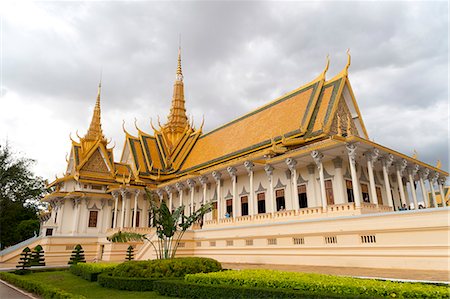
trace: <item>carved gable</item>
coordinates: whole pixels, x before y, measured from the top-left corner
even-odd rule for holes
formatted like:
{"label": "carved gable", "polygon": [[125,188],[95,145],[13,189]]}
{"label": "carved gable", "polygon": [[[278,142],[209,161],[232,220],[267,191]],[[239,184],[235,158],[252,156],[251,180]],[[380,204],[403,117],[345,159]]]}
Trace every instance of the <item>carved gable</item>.
{"label": "carved gable", "polygon": [[97,149],[82,168],[81,170],[83,171],[96,172],[105,173],[109,173],[109,170],[107,166],[99,149]]}
{"label": "carved gable", "polygon": [[[338,106],[330,129],[330,134],[333,135],[338,134],[338,123],[340,120],[340,126],[342,134],[352,135],[355,136],[359,136],[358,131],[355,124],[353,119],[352,119],[350,111],[346,104],[344,99],[341,97],[339,100]],[[349,126],[348,127],[348,122],[350,119],[350,134],[348,134],[347,130]]]}

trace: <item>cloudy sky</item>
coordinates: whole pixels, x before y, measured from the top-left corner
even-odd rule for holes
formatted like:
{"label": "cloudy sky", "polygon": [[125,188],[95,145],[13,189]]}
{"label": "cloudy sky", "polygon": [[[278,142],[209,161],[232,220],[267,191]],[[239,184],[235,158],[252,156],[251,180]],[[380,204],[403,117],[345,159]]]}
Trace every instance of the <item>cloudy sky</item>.
{"label": "cloudy sky", "polygon": [[165,120],[169,110],[176,65],[178,42],[181,33],[185,92],[188,110],[198,126],[204,114],[206,132],[312,80],[323,70],[327,53],[331,56],[330,79],[346,64],[346,48],[351,48],[352,62],[349,76],[370,137],[379,143],[409,155],[416,149],[420,159],[434,165],[439,158],[447,171],[449,163],[448,40],[448,2],[442,2],[193,2],[109,2],[37,2],[21,4],[1,4],[1,57],[0,143],[7,141],[18,153],[37,160],[35,173],[51,180],[65,171],[65,155],[70,149],[69,133],[84,135],[90,122],[102,69],[102,121],[105,134],[117,143],[115,154],[118,161],[123,145],[122,119],[131,133],[135,132],[134,117],[142,130],[150,132],[150,118]]}

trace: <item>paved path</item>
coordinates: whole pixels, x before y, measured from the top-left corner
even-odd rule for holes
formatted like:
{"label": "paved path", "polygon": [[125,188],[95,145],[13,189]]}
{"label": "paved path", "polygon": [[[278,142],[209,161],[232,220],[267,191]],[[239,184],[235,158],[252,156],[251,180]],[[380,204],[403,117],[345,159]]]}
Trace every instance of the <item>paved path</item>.
{"label": "paved path", "polygon": [[228,269],[269,269],[287,271],[312,273],[316,273],[336,275],[362,277],[383,278],[387,278],[403,280],[434,281],[437,282],[450,282],[450,272],[446,271],[407,270],[401,269],[384,269],[368,268],[346,267],[309,266],[287,265],[254,264],[232,263],[222,263],[222,267]]}
{"label": "paved path", "polygon": [[0,280],[0,298],[3,299],[35,299],[34,295],[24,292]]}

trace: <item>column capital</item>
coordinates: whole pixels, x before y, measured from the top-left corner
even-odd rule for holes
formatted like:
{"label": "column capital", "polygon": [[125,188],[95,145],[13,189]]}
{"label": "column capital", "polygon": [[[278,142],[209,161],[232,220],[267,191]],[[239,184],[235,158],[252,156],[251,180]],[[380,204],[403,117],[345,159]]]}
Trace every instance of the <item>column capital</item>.
{"label": "column capital", "polygon": [[368,161],[369,162],[370,162],[373,167],[374,164],[378,159],[380,155],[380,153],[378,149],[376,148],[371,149],[373,150],[369,150],[364,153],[364,155]]}
{"label": "column capital", "polygon": [[202,186],[205,186],[208,182],[208,177],[204,175],[203,175],[199,177],[199,181]]}
{"label": "column capital", "polygon": [[227,171],[231,178],[234,179],[236,176],[237,169],[235,167],[229,166],[228,168],[227,166]]}
{"label": "column capital", "polygon": [[402,176],[405,170],[408,165],[408,161],[404,159],[403,159],[399,161],[398,160],[396,167],[397,165],[397,170],[399,171]]}
{"label": "column capital", "polygon": [[427,168],[425,168],[419,171],[419,173],[420,178],[422,178],[424,180],[426,180],[428,177],[430,173],[430,170]]}
{"label": "column capital", "polygon": [[384,156],[383,155],[382,160],[384,165],[388,170],[390,166],[391,167],[394,161],[394,156],[392,154],[388,154]]}
{"label": "column capital", "polygon": [[438,181],[440,174],[438,172],[434,172],[431,179],[433,183],[436,183]]}
{"label": "column capital", "polygon": [[196,186],[194,185],[196,185],[194,180],[193,179],[190,179],[186,180],[186,182],[189,188],[192,189]]}
{"label": "column capital", "polygon": [[218,183],[219,183],[221,179],[222,175],[223,174],[219,171],[213,171],[212,174],[213,177],[217,184]]}
{"label": "column capital", "polygon": [[407,170],[409,175],[410,174],[414,179],[415,176],[418,172],[420,168],[420,166],[416,164],[415,164],[411,167],[410,166]]}
{"label": "column capital", "polygon": [[274,167],[272,165],[268,164],[267,163],[264,167],[264,169],[266,173],[267,176],[270,177],[274,174],[273,173]]}
{"label": "column capital", "polygon": [[245,161],[244,164],[244,166],[249,174],[253,171],[254,165],[254,163],[250,161]]}
{"label": "column capital", "polygon": [[123,198],[126,198],[126,195],[130,193],[130,191],[126,189],[120,189],[121,194]]}
{"label": "column capital", "polygon": [[120,191],[119,190],[115,190],[111,192],[111,193],[114,198],[114,199],[118,199],[119,195],[120,195]]}
{"label": "column capital", "polygon": [[316,167],[320,167],[322,162],[323,156],[324,158],[323,154],[318,151],[315,150],[311,152],[311,156],[316,164],[318,166]]}
{"label": "column capital", "polygon": [[173,189],[173,187],[169,185],[168,185],[164,187],[164,189],[166,192],[166,193],[170,195],[172,193]]}
{"label": "column capital", "polygon": [[439,180],[439,184],[443,186],[444,186],[447,179],[446,177],[442,176],[440,176],[438,182]]}
{"label": "column capital", "polygon": [[183,183],[179,182],[178,181],[175,185],[175,186],[178,191],[178,192],[182,192],[183,191],[185,187]]}
{"label": "column capital", "polygon": [[294,171],[297,164],[297,161],[295,159],[291,158],[286,158],[285,162],[291,172],[293,172]]}
{"label": "column capital", "polygon": [[160,199],[161,200],[165,199],[164,198],[163,190],[161,189],[157,189],[156,192],[158,196]]}
{"label": "column capital", "polygon": [[347,148],[349,158],[351,163],[355,163],[356,161],[356,155],[357,145],[354,143],[347,143],[346,146],[346,150]]}

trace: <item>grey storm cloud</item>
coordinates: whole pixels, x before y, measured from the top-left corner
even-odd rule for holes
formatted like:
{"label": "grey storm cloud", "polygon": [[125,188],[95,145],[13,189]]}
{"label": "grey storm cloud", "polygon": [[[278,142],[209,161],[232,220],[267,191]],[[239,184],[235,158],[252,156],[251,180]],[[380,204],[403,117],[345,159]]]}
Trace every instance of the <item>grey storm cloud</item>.
{"label": "grey storm cloud", "polygon": [[[46,122],[48,127],[57,119],[65,121],[82,134],[88,126],[101,72],[103,89],[102,96],[103,126],[106,134],[117,142],[116,160],[120,153],[123,137],[121,126],[123,118],[130,132],[135,132],[133,122],[135,116],[144,131],[150,131],[150,117],[155,121],[159,114],[163,123],[169,110],[176,65],[179,33],[182,40],[182,53],[187,109],[199,125],[203,114],[206,118],[205,129],[210,130],[314,79],[324,69],[327,53],[332,58],[328,78],[339,72],[346,63],[346,49],[351,48],[352,62],[349,76],[370,137],[379,143],[408,154],[417,149],[420,159],[434,165],[439,158],[448,170],[448,2],[204,2],[130,2],[41,2],[33,4],[42,16],[34,22],[20,22],[27,17],[27,6],[21,9],[25,16],[3,15],[3,94],[5,99],[9,92],[52,110],[52,118],[26,121]],[[68,136],[56,136],[52,141],[69,147]],[[44,174],[63,171],[42,165],[39,169]],[[32,156],[40,161],[45,152],[32,152]],[[19,112],[9,123],[21,120]]]}

